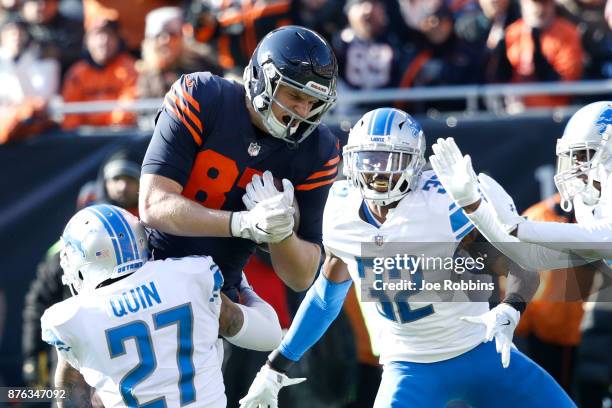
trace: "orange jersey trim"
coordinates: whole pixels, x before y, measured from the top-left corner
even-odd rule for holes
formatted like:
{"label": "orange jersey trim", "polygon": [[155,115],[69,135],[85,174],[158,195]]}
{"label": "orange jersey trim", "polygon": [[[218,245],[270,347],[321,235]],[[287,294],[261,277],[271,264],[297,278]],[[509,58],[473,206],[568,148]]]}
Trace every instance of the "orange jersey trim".
{"label": "orange jersey trim", "polygon": [[334,165],[338,163],[340,159],[339,156],[337,156],[335,157],[324,164],[324,166],[329,166]]}
{"label": "orange jersey trim", "polygon": [[332,184],[335,180],[335,178],[332,178],[332,179],[320,182],[309,184],[302,184],[297,186],[296,189],[299,191],[307,191],[312,190],[321,186],[327,185],[328,184]]}
{"label": "orange jersey trim", "polygon": [[319,171],[314,173],[308,177],[307,176],[306,180],[310,180],[319,178],[337,173],[337,167],[333,167],[332,169],[324,171]]}
{"label": "orange jersey trim", "polygon": [[200,106],[198,102],[187,92],[181,88],[177,89],[176,88],[178,87],[173,87],[174,90],[177,95],[186,99],[195,109],[199,114],[200,112]]}
{"label": "orange jersey trim", "polygon": [[185,125],[192,136],[195,142],[200,146],[202,145],[202,139],[195,129],[191,125],[187,120],[182,114],[182,112],[180,112],[172,106],[172,104],[165,97],[164,104],[170,111],[174,113],[177,118]]}
{"label": "orange jersey trim", "polygon": [[175,95],[169,95],[172,100],[180,111],[189,117],[198,130],[201,135],[203,132],[203,128],[201,122],[197,116],[192,112],[187,104],[181,99]]}

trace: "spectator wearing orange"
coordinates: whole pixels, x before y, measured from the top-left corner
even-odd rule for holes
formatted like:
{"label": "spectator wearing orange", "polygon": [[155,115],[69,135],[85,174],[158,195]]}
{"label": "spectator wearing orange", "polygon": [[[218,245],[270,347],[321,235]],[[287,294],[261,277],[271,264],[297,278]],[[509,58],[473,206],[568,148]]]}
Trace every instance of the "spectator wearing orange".
{"label": "spectator wearing orange", "polygon": [[[536,294],[523,313],[519,324],[516,330],[517,335],[527,337],[528,355],[551,374],[564,389],[569,392],[573,379],[577,347],[581,341],[580,326],[583,314],[583,303],[581,299],[587,294],[591,286],[593,274],[589,267],[574,268],[545,271],[541,272],[540,286]],[[553,222],[574,222],[573,217],[568,217],[567,213],[562,212],[559,206],[560,198],[558,193],[554,196],[538,203],[525,210],[524,214],[529,220]]]}
{"label": "spectator wearing orange", "polygon": [[[137,73],[134,66],[136,60],[123,50],[117,22],[108,20],[99,20],[96,24],[91,26],[85,37],[86,57],[71,67],[68,72],[64,81],[62,93],[65,102],[94,101],[110,100],[127,101],[135,99],[136,89]],[[119,109],[107,113],[71,114],[65,115],[62,127],[66,129],[72,129],[81,125],[100,126],[110,126],[117,125],[130,126],[135,124],[135,114]]]}
{"label": "spectator wearing orange", "polygon": [[32,41],[25,23],[17,16],[13,16],[0,27],[0,86],[0,144],[35,136],[53,124],[49,118],[46,111],[48,99],[58,93],[60,78],[60,67],[58,61],[52,58],[41,57],[40,47]]}
{"label": "spectator wearing orange", "polygon": [[205,11],[208,16],[214,16],[214,21],[206,17],[206,25],[196,27],[194,35],[200,42],[214,41],[219,57],[219,64],[224,70],[232,72],[241,78],[244,70],[249,61],[252,54],[260,40],[271,31],[279,27],[292,24],[290,9],[291,0],[225,0],[215,5],[211,3],[210,7]]}
{"label": "spectator wearing orange", "polygon": [[478,82],[488,83],[509,82],[512,76],[512,68],[506,56],[505,29],[520,17],[518,4],[510,0],[479,0],[479,10],[463,13],[457,17],[455,24],[455,32],[459,39],[474,50],[474,54],[478,56],[479,65],[483,68]]}
{"label": "spectator wearing orange", "polygon": [[[575,25],[566,19],[556,15],[554,0],[521,0],[521,18],[507,28],[506,33],[506,40],[507,56],[513,68],[512,81],[517,82],[572,81],[580,79],[583,71],[583,51],[579,33]],[[525,97],[523,101],[524,105],[546,107],[565,105],[569,103],[569,98],[565,96],[553,96],[535,95]]]}
{"label": "spectator wearing orange", "polygon": [[[419,1],[401,0],[400,5],[400,11],[406,26],[404,38],[413,54],[400,82],[400,87],[434,86],[477,83],[483,67],[472,47],[467,46],[459,40],[454,31],[453,12],[445,0],[435,0]],[[453,110],[464,109],[463,102],[447,101],[432,101],[428,102],[411,103],[409,108],[403,103],[396,103],[395,107],[423,112],[431,108]]]}
{"label": "spectator wearing orange", "polygon": [[83,9],[85,30],[88,31],[101,18],[116,21],[119,25],[121,38],[125,41],[126,49],[135,55],[139,55],[142,42],[144,38],[145,24],[145,18],[148,13],[153,10],[161,7],[172,6],[181,6],[182,0],[83,0]]}

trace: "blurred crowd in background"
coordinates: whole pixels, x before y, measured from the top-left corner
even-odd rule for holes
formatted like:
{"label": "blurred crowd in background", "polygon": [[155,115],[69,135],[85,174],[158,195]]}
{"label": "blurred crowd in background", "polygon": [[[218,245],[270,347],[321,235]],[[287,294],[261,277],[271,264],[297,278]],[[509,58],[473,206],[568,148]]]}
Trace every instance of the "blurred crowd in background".
{"label": "blurred crowd in background", "polygon": [[[332,44],[339,61],[339,96],[346,90],[368,90],[446,85],[549,82],[612,78],[612,0],[146,0],[0,0],[0,144],[17,142],[54,128],[69,130],[82,126],[151,126],[154,117],[121,110],[122,103],[146,98],[162,98],[181,74],[202,70],[238,80],[259,40],[274,28],[295,23],[316,30]],[[522,318],[517,340],[583,407],[599,407],[610,395],[612,327],[612,310],[584,311],[583,302],[552,302],[571,284],[578,295],[592,284],[592,276],[580,271],[565,271],[562,279],[557,271],[543,274],[542,288]],[[298,368],[310,381],[284,396],[292,407],[370,407],[380,379],[380,367],[355,295],[351,295],[337,324]],[[61,286],[58,247],[53,245],[42,261],[26,300],[23,334],[23,381],[29,385],[49,383],[50,357],[40,338],[39,316],[45,308],[67,295]],[[143,151],[116,152],[101,168],[98,179],[84,186],[78,199],[77,209],[94,202],[111,202],[136,212],[139,170]],[[285,329],[302,298],[285,287],[272,271],[264,250],[250,260],[246,273],[257,292],[275,307]],[[230,407],[243,395],[266,355],[236,349],[227,353],[226,382]],[[61,97],[65,102],[118,100],[115,110],[103,113],[69,114],[59,117],[49,114],[48,103]],[[505,105],[510,112],[525,108],[563,106],[572,102],[569,96],[534,95],[522,98],[507,98]],[[457,102],[437,101],[404,103],[399,101],[394,104],[413,113],[462,108]],[[538,219],[572,221],[559,215],[558,199],[552,198],[531,209],[529,215]],[[364,112],[374,106],[361,104],[352,108]]]}
{"label": "blurred crowd in background", "polygon": [[[145,120],[150,128],[151,115],[145,118],[120,109],[120,102],[111,112],[49,116],[47,107],[50,100],[60,97],[66,102],[113,100],[123,102],[143,98],[161,98],[181,74],[196,71],[207,71],[241,80],[243,71],[258,41],[274,28],[289,24],[303,25],[319,32],[331,43],[339,60],[340,78],[339,95],[346,89],[366,90],[444,85],[573,81],[612,78],[612,0],[190,0],[0,0],[0,143],[31,137],[52,126],[70,129],[80,126],[135,126]],[[523,98],[506,98],[507,111],[519,111],[525,107],[563,106],[571,102],[568,96],[531,95]],[[413,113],[461,108],[458,102],[433,101],[396,105]],[[372,106],[355,106],[361,113]]]}

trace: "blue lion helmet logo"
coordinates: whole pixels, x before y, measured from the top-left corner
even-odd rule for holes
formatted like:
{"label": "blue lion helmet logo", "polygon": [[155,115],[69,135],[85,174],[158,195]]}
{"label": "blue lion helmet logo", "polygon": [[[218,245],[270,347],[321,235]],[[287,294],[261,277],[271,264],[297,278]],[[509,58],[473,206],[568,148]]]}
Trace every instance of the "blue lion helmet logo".
{"label": "blue lion helmet logo", "polygon": [[413,118],[409,117],[406,121],[406,124],[409,128],[411,132],[413,137],[417,138],[420,133],[422,132],[422,128],[421,127]]}
{"label": "blue lion helmet logo", "polygon": [[603,134],[605,131],[608,125],[612,125],[612,106],[608,105],[606,109],[601,113],[596,123],[597,127],[598,125],[599,134]]}

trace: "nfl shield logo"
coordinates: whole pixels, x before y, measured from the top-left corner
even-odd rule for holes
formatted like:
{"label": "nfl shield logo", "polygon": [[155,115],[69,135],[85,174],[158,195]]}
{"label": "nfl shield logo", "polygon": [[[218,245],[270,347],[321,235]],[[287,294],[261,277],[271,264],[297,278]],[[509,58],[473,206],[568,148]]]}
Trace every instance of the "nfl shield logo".
{"label": "nfl shield logo", "polygon": [[377,235],[374,237],[374,241],[376,245],[381,246],[382,246],[384,242],[383,240],[383,236],[381,235]]}
{"label": "nfl shield logo", "polygon": [[248,154],[253,157],[257,156],[259,154],[261,147],[258,143],[254,142],[251,142],[248,148]]}

